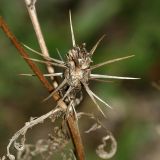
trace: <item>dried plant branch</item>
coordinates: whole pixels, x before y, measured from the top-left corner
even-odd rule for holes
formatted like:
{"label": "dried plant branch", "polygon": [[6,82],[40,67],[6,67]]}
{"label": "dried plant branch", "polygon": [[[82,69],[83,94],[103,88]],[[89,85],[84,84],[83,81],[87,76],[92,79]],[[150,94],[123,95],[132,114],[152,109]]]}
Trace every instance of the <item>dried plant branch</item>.
{"label": "dried plant branch", "polygon": [[[29,57],[27,53],[23,48],[20,43],[14,35],[9,29],[9,28],[1,16],[0,19],[0,26],[6,35],[10,40],[14,46],[15,46],[19,53],[24,59],[30,67],[32,70],[36,75],[44,86],[49,92],[51,92],[55,89],[43,75],[43,74],[35,64],[29,59],[28,59]],[[81,138],[77,124],[77,123],[75,120],[75,119],[74,115],[70,114],[71,115],[67,117],[67,123],[70,131],[71,137],[73,141],[73,143],[75,147],[75,151],[77,155],[77,159],[82,160],[84,160],[84,152],[82,143]],[[62,110],[66,111],[67,107],[65,103],[62,101],[60,96],[58,92],[56,92],[53,96],[54,101],[56,101],[58,105],[59,105]]]}
{"label": "dried plant branch", "polygon": [[36,1],[33,3],[33,0],[25,0],[25,3],[31,19],[33,25],[38,41],[39,44],[43,55],[50,57],[49,56],[48,49],[47,49],[44,39],[39,23],[37,16],[35,5]]}
{"label": "dried plant branch", "polygon": [[[37,16],[35,4],[36,4],[36,0],[32,1],[34,0],[25,0],[25,2],[29,15],[33,25],[33,27],[35,31],[39,45],[41,49],[42,55],[44,55],[44,60],[45,59],[46,59],[46,63],[48,61],[45,57],[47,57],[45,56],[49,57],[49,53],[47,47],[42,33],[41,28],[39,24],[39,22]],[[49,62],[48,64],[45,65],[47,65],[47,69],[49,73],[54,73],[54,69]],[[49,77],[52,79],[54,87],[57,87],[58,85],[58,84],[55,80],[54,82],[54,77]]]}

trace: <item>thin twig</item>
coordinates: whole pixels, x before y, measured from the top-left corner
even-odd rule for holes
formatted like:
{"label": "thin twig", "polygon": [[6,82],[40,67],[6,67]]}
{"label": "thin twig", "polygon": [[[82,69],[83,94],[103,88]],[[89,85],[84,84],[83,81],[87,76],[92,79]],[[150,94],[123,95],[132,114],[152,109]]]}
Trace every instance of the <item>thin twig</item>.
{"label": "thin twig", "polygon": [[[33,3],[33,0],[25,0],[25,2],[29,15],[33,25],[34,30],[36,34],[37,38],[41,51],[44,56],[44,58],[46,61],[47,63],[48,59],[46,57],[46,56],[49,57],[49,53],[44,39],[41,29],[37,16],[35,4],[36,4],[36,0]],[[46,64],[48,72],[50,73],[54,73],[54,69],[49,62],[48,64]],[[56,88],[58,85],[59,84],[55,81],[54,80],[55,78],[54,77],[50,77],[53,83],[53,86]]]}
{"label": "thin twig", "polygon": [[[29,58],[29,56],[26,51],[25,51],[21,45],[21,44],[10,30],[6,23],[5,22],[1,16],[0,19],[0,26],[6,35],[10,40],[14,46],[15,46],[19,53],[24,59],[30,67],[32,70],[37,76],[46,89],[50,92],[51,92],[55,89],[43,75],[43,74],[37,66],[37,65],[30,60],[25,58]],[[77,124],[73,115],[71,115],[67,117],[67,123],[69,127],[70,132],[73,143],[75,147],[75,150],[77,155],[77,159],[82,160],[84,160],[84,152],[82,143],[81,138]],[[54,101],[56,101],[61,108],[65,110],[67,109],[67,108],[66,104],[62,101],[60,95],[57,93],[56,92],[53,96]]]}

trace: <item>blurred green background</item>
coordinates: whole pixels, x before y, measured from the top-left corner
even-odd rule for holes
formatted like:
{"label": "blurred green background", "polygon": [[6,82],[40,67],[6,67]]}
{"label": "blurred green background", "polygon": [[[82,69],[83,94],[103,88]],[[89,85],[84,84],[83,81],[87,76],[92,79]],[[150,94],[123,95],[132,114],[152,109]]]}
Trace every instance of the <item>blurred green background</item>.
{"label": "blurred green background", "polygon": [[[156,160],[160,159],[160,76],[160,12],[159,8],[160,4],[159,0],[149,1],[151,0],[99,0],[38,0],[37,7],[38,16],[45,39],[51,56],[58,58],[56,51],[58,47],[64,58],[68,50],[72,47],[68,14],[69,9],[71,9],[76,41],[79,44],[86,42],[89,51],[99,38],[106,33],[106,37],[102,42],[97,49],[94,55],[93,60],[95,64],[109,59],[135,54],[134,58],[108,65],[96,70],[95,73],[100,73],[121,76],[141,77],[141,80],[127,81],[121,80],[110,83],[90,83],[90,87],[94,92],[111,105],[113,109],[104,109],[109,119],[102,121],[106,126],[114,135],[118,143],[118,149],[116,154],[111,160]],[[24,61],[19,55],[14,47],[6,37],[2,31],[0,31],[0,125],[0,156],[6,152],[6,147],[11,137],[31,117],[39,116],[47,112],[55,106],[51,101],[44,103],[40,103],[48,94],[37,78],[19,76],[20,73],[31,73],[30,69]],[[12,1],[6,0],[0,0],[0,14],[7,22],[10,28],[19,40],[34,49],[39,50],[35,34],[23,0],[16,0]],[[97,132],[88,135],[83,132],[90,126],[87,119],[80,122],[80,127],[86,152],[86,159],[98,160],[98,158],[95,153],[95,149],[97,144],[101,143],[101,134]],[[83,111],[93,113],[100,117],[101,115],[85,92],[84,100],[82,104],[78,107],[78,111]],[[36,127],[31,133],[30,139],[35,139],[40,136],[46,134],[46,128],[50,125]],[[31,57],[35,57],[34,53],[30,53]],[[41,69],[46,72],[42,64]]]}

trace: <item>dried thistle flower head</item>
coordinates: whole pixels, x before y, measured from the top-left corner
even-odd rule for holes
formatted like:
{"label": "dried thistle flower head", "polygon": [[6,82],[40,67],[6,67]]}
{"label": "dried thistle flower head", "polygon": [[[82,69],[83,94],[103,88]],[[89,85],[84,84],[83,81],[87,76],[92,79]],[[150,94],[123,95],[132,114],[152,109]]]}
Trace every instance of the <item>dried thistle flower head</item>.
{"label": "dried thistle flower head", "polygon": [[81,89],[81,84],[84,83],[88,84],[90,73],[90,67],[91,59],[90,55],[87,51],[85,47],[85,44],[82,44],[82,46],[75,46],[73,49],[69,50],[69,52],[67,56],[67,60],[66,64],[67,68],[65,69],[64,76],[66,78],[67,82],[69,85],[78,89]]}
{"label": "dried thistle flower head", "polygon": [[[71,98],[71,102],[69,103],[74,103],[74,102],[77,97],[77,93],[81,91],[81,90],[83,86],[90,97],[104,116],[106,116],[105,115],[96,100],[96,99],[103,103],[106,106],[111,108],[110,105],[105,102],[89,89],[89,81],[92,80],[110,79],[130,79],[135,80],[133,79],[138,79],[140,78],[127,77],[123,77],[106,75],[96,74],[92,74],[92,71],[97,68],[104,66],[104,65],[119,61],[133,57],[134,55],[127,56],[106,61],[99,64],[93,65],[91,65],[92,59],[92,57],[98,45],[104,37],[105,35],[102,36],[89,52],[87,51],[85,43],[81,44],[80,46],[76,44],[75,38],[73,30],[71,15],[71,12],[69,12],[70,24],[73,48],[69,50],[67,56],[66,54],[67,59],[65,63],[61,57],[61,61],[50,57],[45,57],[40,53],[32,49],[27,46],[24,46],[36,53],[44,57],[47,61],[32,59],[31,60],[42,63],[48,63],[52,65],[60,67],[64,69],[64,72],[60,73],[48,74],[44,74],[44,76],[61,76],[63,79],[62,83],[46,98],[43,100],[46,100],[50,98],[56,92],[62,90],[67,86],[67,90],[65,89],[65,92],[62,99],[64,100],[67,98]],[[29,74],[24,74],[27,75],[31,75]]]}

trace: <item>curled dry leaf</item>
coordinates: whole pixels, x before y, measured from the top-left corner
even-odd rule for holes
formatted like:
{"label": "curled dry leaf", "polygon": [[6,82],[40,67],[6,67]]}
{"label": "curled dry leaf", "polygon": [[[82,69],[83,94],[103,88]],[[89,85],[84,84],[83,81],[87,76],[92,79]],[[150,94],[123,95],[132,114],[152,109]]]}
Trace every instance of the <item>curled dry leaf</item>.
{"label": "curled dry leaf", "polygon": [[[16,148],[19,152],[20,151],[24,150],[25,146],[25,136],[28,130],[29,129],[40,123],[43,123],[44,120],[48,118],[50,118],[50,116],[52,116],[61,111],[61,109],[59,108],[55,108],[57,109],[52,110],[49,112],[43,115],[38,118],[34,119],[36,118],[32,119],[32,117],[30,121],[25,123],[24,127],[23,127],[18,131],[17,131],[11,139],[7,147],[7,156],[10,160],[14,160],[15,158],[15,156],[10,153],[10,148],[13,143],[14,143],[15,150]],[[17,142],[17,141],[19,138],[21,139],[20,140],[20,142]],[[23,138],[21,138],[19,137],[23,136],[21,137]]]}
{"label": "curled dry leaf", "polygon": [[[112,158],[115,154],[117,150],[117,143],[114,137],[112,137],[114,136],[110,134],[102,138],[102,144],[101,144],[97,147],[96,152],[99,157],[103,159],[108,159]],[[107,147],[107,141],[109,141],[110,139],[111,143],[110,149],[108,152],[105,148]]]}
{"label": "curled dry leaf", "polygon": [[[93,131],[95,131],[102,128],[105,130],[106,134],[107,135],[102,138],[102,144],[99,145],[96,150],[96,154],[101,158],[104,159],[108,159],[112,158],[115,154],[117,150],[117,144],[116,140],[110,131],[108,131],[108,129],[104,126],[100,120],[96,118],[93,114],[80,112],[81,113],[77,113],[78,116],[76,117],[81,118],[82,116],[86,116],[95,121],[95,123],[86,131],[85,132],[85,133],[89,133]],[[109,151],[107,147],[108,146],[110,147]],[[106,147],[107,149],[107,150],[105,149]]]}

